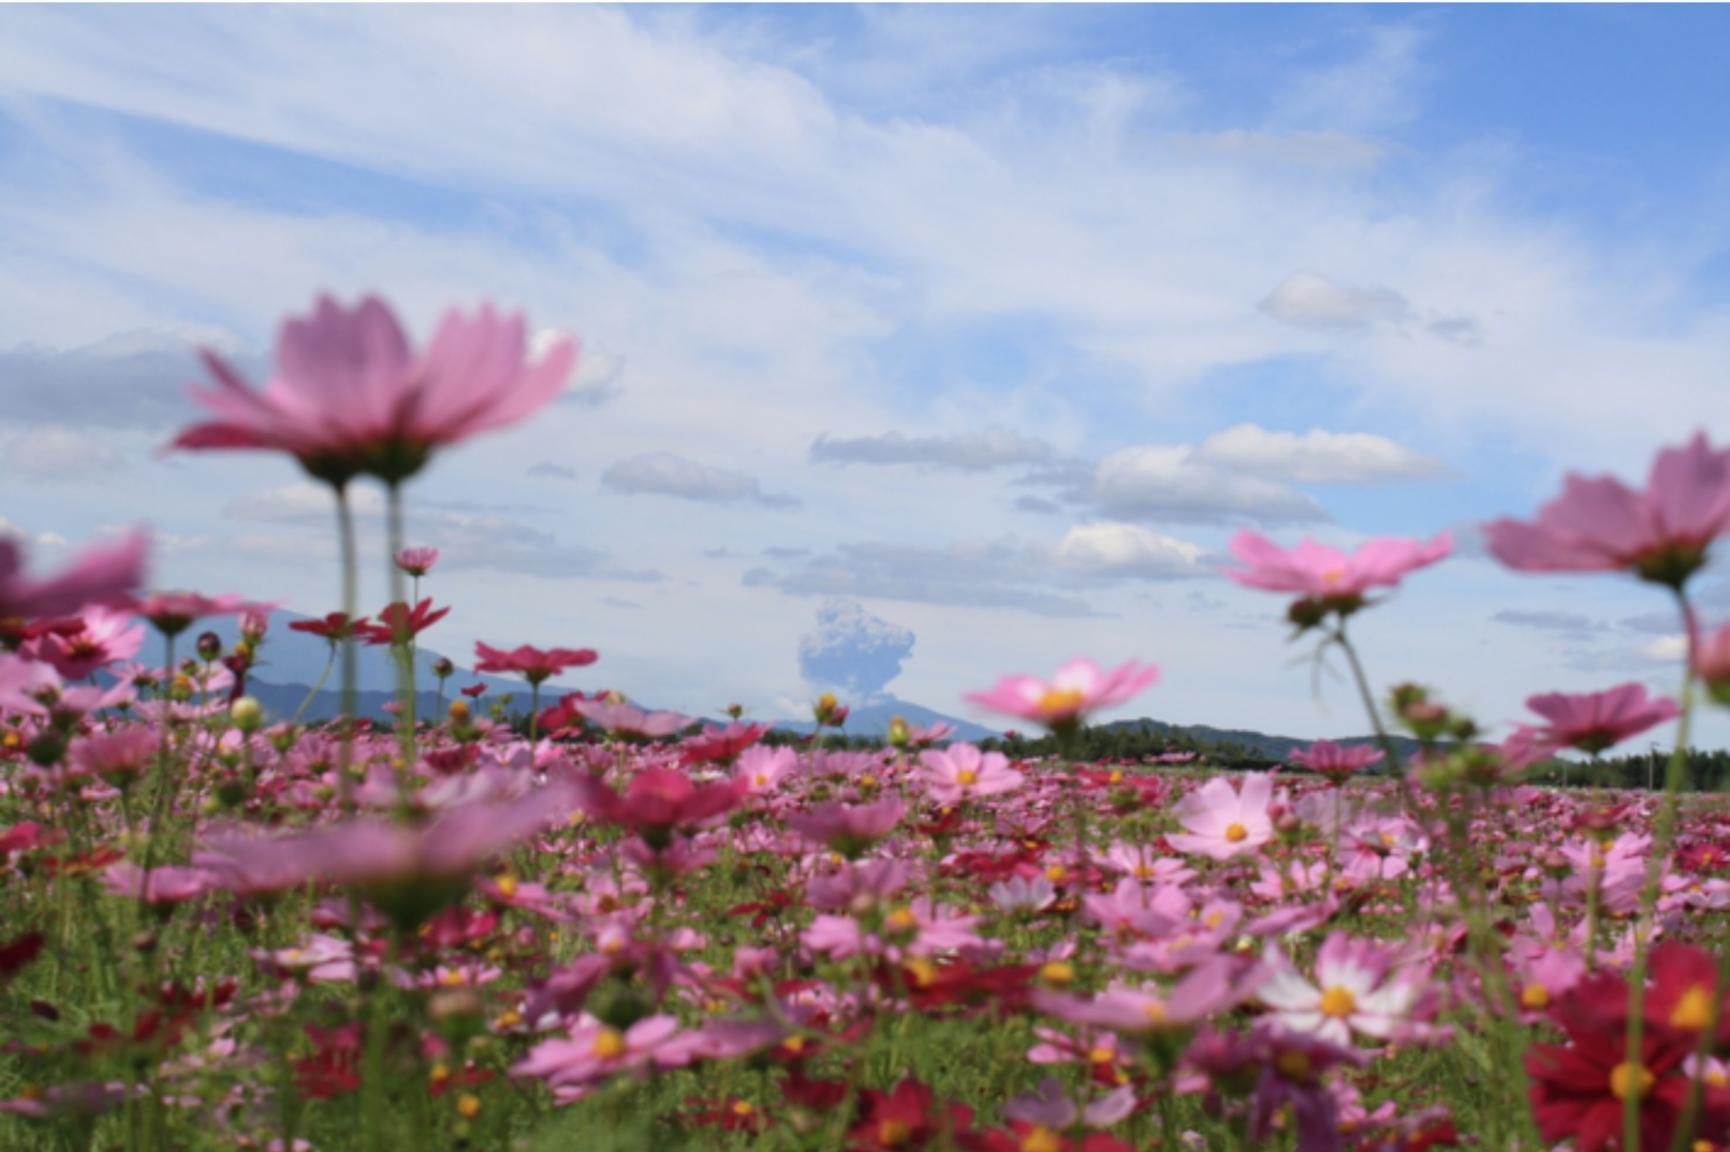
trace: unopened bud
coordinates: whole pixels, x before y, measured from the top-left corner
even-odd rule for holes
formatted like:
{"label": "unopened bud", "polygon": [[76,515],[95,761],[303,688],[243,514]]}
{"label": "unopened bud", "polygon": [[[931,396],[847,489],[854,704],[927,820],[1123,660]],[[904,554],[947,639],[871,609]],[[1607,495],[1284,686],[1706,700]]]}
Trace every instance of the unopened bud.
{"label": "unopened bud", "polygon": [[200,659],[207,663],[216,661],[222,654],[222,640],[214,631],[207,631],[202,633],[197,637],[195,649]]}
{"label": "unopened bud", "polygon": [[230,717],[237,728],[244,734],[250,734],[258,730],[264,724],[264,713],[260,701],[251,696],[244,696],[234,702],[230,709]]}

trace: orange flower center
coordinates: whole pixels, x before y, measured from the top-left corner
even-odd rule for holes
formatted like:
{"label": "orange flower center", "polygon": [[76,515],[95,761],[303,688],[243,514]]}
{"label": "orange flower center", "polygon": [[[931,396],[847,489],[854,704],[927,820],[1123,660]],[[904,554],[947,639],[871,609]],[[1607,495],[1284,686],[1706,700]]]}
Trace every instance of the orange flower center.
{"label": "orange flower center", "polygon": [[978,779],[977,773],[969,769],[962,769],[956,773],[956,783],[964,787],[974,785]]}
{"label": "orange flower center", "polygon": [[1705,1029],[1710,1022],[1712,1006],[1711,990],[1705,985],[1693,984],[1686,989],[1671,1011],[1668,1022],[1672,1028],[1685,1031],[1699,1031]]}
{"label": "orange flower center", "polygon": [[1625,1062],[1616,1066],[1611,1072],[1609,1083],[1612,1094],[1618,1099],[1626,1100],[1630,1094],[1641,1098],[1651,1089],[1655,1078],[1652,1072],[1642,1065]]}
{"label": "orange flower center", "polygon": [[1019,1152],[1061,1152],[1063,1145],[1062,1139],[1050,1129],[1041,1125],[1035,1125],[1020,1141]]}
{"label": "orange flower center", "polygon": [[1226,827],[1223,834],[1226,841],[1230,843],[1239,843],[1248,838],[1248,829],[1240,823],[1233,822]]}
{"label": "orange flower center", "polygon": [[1069,715],[1078,712],[1085,696],[1081,690],[1073,688],[1050,688],[1041,696],[1038,707],[1040,712],[1049,715]]}
{"label": "orange flower center", "polygon": [[887,1147],[899,1147],[907,1143],[912,1135],[912,1128],[904,1121],[891,1119],[883,1121],[878,1128],[878,1142]]}
{"label": "orange flower center", "polygon": [[610,1027],[603,1027],[596,1036],[592,1048],[592,1054],[597,1058],[605,1060],[617,1059],[625,1054],[627,1047],[624,1037],[618,1030]]}
{"label": "orange flower center", "polygon": [[1540,1010],[1546,1008],[1552,999],[1547,987],[1540,983],[1531,983],[1524,986],[1521,991],[1520,998],[1522,1006],[1529,1010]]}
{"label": "orange flower center", "polygon": [[1350,1016],[1357,1007],[1355,996],[1351,990],[1341,985],[1331,985],[1323,991],[1319,1004],[1319,1011],[1325,1016],[1338,1019]]}

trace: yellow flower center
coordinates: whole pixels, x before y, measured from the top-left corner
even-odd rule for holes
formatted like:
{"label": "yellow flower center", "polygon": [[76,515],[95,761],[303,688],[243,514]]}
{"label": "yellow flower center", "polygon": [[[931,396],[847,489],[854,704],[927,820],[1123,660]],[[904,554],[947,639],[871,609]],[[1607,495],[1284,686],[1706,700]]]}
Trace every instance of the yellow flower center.
{"label": "yellow flower center", "polygon": [[1143,1009],[1143,1016],[1147,1023],[1154,1026],[1164,1025],[1168,1017],[1167,1009],[1163,1002],[1156,1000],[1148,1002]]}
{"label": "yellow flower center", "polygon": [[1063,865],[1059,864],[1053,864],[1047,868],[1045,874],[1047,879],[1054,883],[1060,883],[1067,877],[1067,871]]}
{"label": "yellow flower center", "polygon": [[1355,996],[1351,990],[1341,985],[1331,985],[1323,991],[1319,1004],[1319,1011],[1325,1016],[1338,1019],[1350,1016],[1357,1007]]}
{"label": "yellow flower center", "polygon": [[1655,1079],[1653,1073],[1645,1067],[1628,1062],[1623,1062],[1615,1067],[1611,1073],[1609,1083],[1612,1094],[1618,1099],[1626,1100],[1630,1094],[1642,1098],[1651,1088]]}
{"label": "yellow flower center", "polygon": [[1113,1062],[1115,1058],[1114,1051],[1103,1046],[1095,1046],[1088,1052],[1088,1058],[1091,1064],[1108,1064]]}
{"label": "yellow flower center", "polygon": [[1711,989],[1703,985],[1695,984],[1689,986],[1675,1004],[1669,1016],[1668,1023],[1673,1028],[1685,1031],[1699,1031],[1705,1029],[1710,1022],[1712,1007]]}
{"label": "yellow flower center", "polygon": [[760,788],[767,787],[769,781],[766,773],[759,772],[753,778],[754,786]]}
{"label": "yellow flower center", "polygon": [[1108,777],[1108,782],[1112,784],[1117,784],[1122,782],[1124,778],[1124,773],[1120,770],[1113,770]]}
{"label": "yellow flower center", "polygon": [[957,772],[955,779],[957,784],[965,787],[974,785],[978,779],[977,773],[969,769],[963,769]]}
{"label": "yellow flower center", "polygon": [[1041,1125],[1035,1125],[1022,1139],[1019,1146],[1020,1152],[1061,1152],[1063,1145],[1062,1139],[1050,1129]]}
{"label": "yellow flower center", "polygon": [[513,875],[506,873],[497,877],[495,883],[500,893],[507,899],[512,897],[517,893],[518,881]]}
{"label": "yellow flower center", "polygon": [[1276,1070],[1284,1077],[1292,1080],[1307,1081],[1313,1077],[1313,1067],[1308,1055],[1300,1050],[1288,1049],[1278,1052],[1275,1061]]}
{"label": "yellow flower center", "polygon": [[875,776],[867,774],[861,777],[859,783],[861,788],[866,789],[873,789],[877,787],[879,782]]}
{"label": "yellow flower center", "polygon": [[912,1135],[912,1129],[906,1122],[899,1120],[885,1120],[878,1126],[878,1142],[887,1147],[898,1147],[907,1143]]}
{"label": "yellow flower center", "polygon": [[1545,1008],[1551,1003],[1551,994],[1547,987],[1540,983],[1530,983],[1523,987],[1520,994],[1520,1000],[1523,1007],[1529,1010],[1540,1010]]}
{"label": "yellow flower center", "polygon": [[495,1030],[508,1030],[517,1026],[522,1022],[521,1014],[514,1010],[505,1010],[495,1021]]}
{"label": "yellow flower center", "polygon": [[788,1052],[793,1055],[798,1055],[803,1052],[807,1042],[805,1037],[801,1036],[792,1036],[783,1041],[782,1047]]}
{"label": "yellow flower center", "polygon": [[1038,706],[1039,711],[1045,714],[1066,716],[1078,712],[1085,696],[1081,690],[1073,688],[1050,688],[1041,696]]}
{"label": "yellow flower center", "polygon": [[732,1103],[731,1109],[735,1115],[742,1117],[747,1117],[753,1114],[755,1110],[753,1105],[749,1102],[744,1100],[737,1100]]}
{"label": "yellow flower center", "polygon": [[930,986],[937,978],[939,974],[938,966],[929,959],[921,957],[915,957],[908,960],[904,966],[916,987],[923,988]]}
{"label": "yellow flower center", "polygon": [[482,1102],[477,1096],[465,1093],[458,1098],[457,1105],[458,1114],[465,1119],[474,1119],[482,1111]]}
{"label": "yellow flower center", "polygon": [[909,908],[903,907],[895,910],[886,917],[884,925],[892,931],[901,932],[913,930],[917,927],[917,921]]}
{"label": "yellow flower center", "polygon": [[1226,841],[1230,843],[1239,843],[1248,838],[1248,829],[1240,823],[1233,822],[1226,827],[1223,834]]}
{"label": "yellow flower center", "polygon": [[467,975],[462,970],[446,970],[439,977],[439,984],[448,987],[459,987],[468,983]]}
{"label": "yellow flower center", "polygon": [[1039,977],[1042,982],[1055,985],[1067,985],[1075,979],[1074,967],[1066,962],[1054,961],[1043,964],[1039,971]]}
{"label": "yellow flower center", "polygon": [[624,1037],[618,1030],[610,1027],[603,1027],[596,1036],[592,1048],[592,1054],[599,1059],[608,1060],[617,1059],[625,1054],[627,1047]]}
{"label": "yellow flower center", "polygon": [[1325,571],[1322,575],[1323,582],[1330,585],[1336,584],[1342,581],[1345,576],[1345,570],[1336,568]]}

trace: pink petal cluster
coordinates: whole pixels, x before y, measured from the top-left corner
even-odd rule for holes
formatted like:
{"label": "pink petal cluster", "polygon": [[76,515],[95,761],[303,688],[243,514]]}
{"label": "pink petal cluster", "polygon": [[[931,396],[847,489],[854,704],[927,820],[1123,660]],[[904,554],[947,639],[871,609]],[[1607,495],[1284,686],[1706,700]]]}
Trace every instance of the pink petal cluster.
{"label": "pink petal cluster", "polygon": [[1025,675],[1003,677],[991,690],[967,694],[965,699],[995,712],[1031,720],[1053,729],[1075,726],[1092,713],[1124,703],[1158,680],[1158,667],[1130,662],[1108,671],[1088,658],[1076,658],[1061,666],[1049,682]]}

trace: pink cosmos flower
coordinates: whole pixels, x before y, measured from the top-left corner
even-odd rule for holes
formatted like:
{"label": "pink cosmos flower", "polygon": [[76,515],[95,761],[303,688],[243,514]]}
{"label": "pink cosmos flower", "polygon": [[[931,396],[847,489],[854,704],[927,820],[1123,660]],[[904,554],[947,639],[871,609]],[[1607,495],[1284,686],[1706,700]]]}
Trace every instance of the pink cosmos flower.
{"label": "pink cosmos flower", "polygon": [[1406,574],[1438,562],[1452,552],[1452,537],[1444,532],[1427,542],[1382,537],[1365,542],[1350,554],[1307,538],[1288,552],[1256,532],[1243,530],[1230,543],[1231,552],[1248,567],[1225,570],[1226,576],[1247,587],[1298,595],[1300,605],[1321,614],[1331,611],[1348,614],[1364,606],[1364,596],[1375,587],[1395,587]]}
{"label": "pink cosmos flower", "polygon": [[51,665],[66,680],[82,679],[111,663],[134,658],[144,643],[144,628],[134,624],[131,615],[91,606],[82,613],[79,630],[69,633],[49,632],[36,641],[31,650],[36,657]]}
{"label": "pink cosmos flower", "polygon": [[1168,990],[1114,983],[1092,1000],[1038,989],[1032,995],[1034,1008],[1074,1023],[1110,1029],[1122,1033],[1146,1033],[1186,1027],[1249,998],[1263,979],[1259,967],[1246,971],[1234,961],[1222,959],[1200,966]]}
{"label": "pink cosmos flower", "polygon": [[574,650],[562,648],[540,649],[525,645],[506,652],[477,641],[475,672],[519,673],[532,685],[537,685],[569,668],[586,666],[596,662],[598,655],[593,649]]}
{"label": "pink cosmos flower", "polygon": [[400,601],[389,604],[377,614],[378,622],[374,624],[356,623],[353,628],[369,646],[396,645],[400,639],[404,642],[410,641],[448,615],[452,608],[433,609],[433,600],[427,598],[419,601],[411,608],[404,602]]}
{"label": "pink cosmos flower", "polygon": [[928,749],[920,754],[921,776],[933,801],[942,805],[955,805],[971,799],[1007,793],[1021,786],[1025,777],[1010,768],[1008,758],[998,752],[982,752],[972,744],[956,744],[944,750]]}
{"label": "pink cosmos flower", "polygon": [[1091,659],[1077,658],[1061,666],[1050,682],[1023,675],[1003,677],[992,690],[967,694],[967,700],[995,712],[1031,720],[1053,729],[1071,728],[1081,723],[1087,715],[1125,702],[1155,682],[1160,672],[1156,666],[1129,662],[1107,672]]}
{"label": "pink cosmos flower", "polygon": [[1270,974],[1259,990],[1259,999],[1275,1011],[1274,1022],[1286,1030],[1313,1035],[1325,1041],[1343,1046],[1350,1044],[1353,1032],[1379,1039],[1393,1038],[1404,1028],[1418,998],[1422,980],[1414,972],[1398,967],[1396,954],[1376,942],[1335,932],[1327,937],[1317,955],[1314,968],[1316,985],[1306,980],[1277,949],[1270,945],[1264,957]]}
{"label": "pink cosmos flower", "polygon": [[1223,860],[1254,851],[1273,838],[1274,831],[1269,809],[1274,782],[1266,773],[1243,775],[1239,789],[1234,789],[1226,777],[1216,777],[1182,799],[1174,810],[1174,815],[1188,833],[1169,836],[1167,841],[1177,850]]}
{"label": "pink cosmos flower", "polygon": [[1325,777],[1336,784],[1341,784],[1350,777],[1374,765],[1384,759],[1384,752],[1365,746],[1346,747],[1331,741],[1321,740],[1287,756],[1288,761]]}
{"label": "pink cosmos flower", "polygon": [[1730,704],[1730,624],[1724,624],[1714,631],[1697,639],[1693,656],[1693,672],[1706,687],[1716,701],[1721,704]]}
{"label": "pink cosmos flower", "polygon": [[156,733],[145,725],[129,725],[106,732],[95,732],[74,740],[69,747],[69,761],[77,772],[99,778],[116,787],[124,787],[139,776],[154,762],[160,751],[160,740]]}
{"label": "pink cosmos flower", "polygon": [[746,749],[738,758],[733,777],[742,794],[761,794],[772,790],[779,781],[795,769],[798,763],[797,754],[790,748],[773,748],[762,745],[755,745]]}
{"label": "pink cosmos flower", "polygon": [[427,574],[435,566],[440,554],[439,549],[430,547],[401,548],[396,557],[396,564],[401,571],[410,576],[418,578]]}
{"label": "pink cosmos flower", "polygon": [[793,830],[810,839],[853,857],[888,834],[906,813],[906,805],[897,798],[888,797],[871,804],[852,806],[836,803],[819,805],[807,811],[790,815],[786,821]]}
{"label": "pink cosmos flower", "polygon": [[130,597],[122,604],[126,610],[148,620],[163,635],[171,637],[183,632],[199,619],[216,615],[237,615],[257,606],[237,595],[227,594],[211,597],[189,592],[158,592],[145,597]]}
{"label": "pink cosmos flower", "polygon": [[269,449],[292,454],[311,475],[338,486],[364,472],[396,484],[420,470],[433,450],[524,419],[552,401],[574,368],[578,351],[571,340],[560,340],[536,363],[529,362],[524,321],[520,315],[505,317],[486,305],[471,316],[449,310],[424,351],[416,355],[389,305],[371,296],[351,310],[321,296],[311,318],[286,320],[277,337],[275,375],[256,391],[213,351],[201,352],[217,387],[190,392],[216,419],[183,430],[173,444],[182,449]]}
{"label": "pink cosmos flower", "polygon": [[685,740],[680,747],[681,757],[686,764],[712,763],[730,764],[769,732],[769,725],[735,722],[723,728],[710,728]]}
{"label": "pink cosmos flower", "polygon": [[22,575],[23,559],[17,539],[0,536],[0,619],[34,619],[75,614],[87,604],[112,604],[120,602],[143,582],[149,538],[137,531],[116,544],[95,546],[80,554],[69,567],[50,578],[32,579]]}
{"label": "pink cosmos flower", "polygon": [[1527,699],[1527,707],[1549,721],[1543,727],[1521,726],[1509,740],[1517,760],[1527,757],[1532,761],[1544,758],[1565,747],[1595,755],[1623,741],[1679,716],[1679,707],[1666,697],[1650,697],[1644,685],[1632,682],[1599,692],[1578,694],[1554,693],[1535,695]]}
{"label": "pink cosmos flower", "polygon": [[614,736],[657,741],[681,731],[695,723],[690,717],[668,711],[647,712],[628,703],[599,699],[567,698],[565,702],[571,712],[581,717],[591,725]]}
{"label": "pink cosmos flower", "polygon": [[1708,548],[1730,523],[1730,450],[1713,450],[1702,432],[1684,446],[1663,449],[1652,464],[1646,489],[1637,492],[1611,476],[1566,475],[1562,495],[1543,506],[1532,523],[1503,518],[1484,526],[1489,551],[1506,566],[1523,571],[1628,571],[1645,580],[1678,587],[1705,562]]}
{"label": "pink cosmos flower", "polygon": [[634,776],[621,796],[596,776],[577,777],[578,805],[595,819],[631,829],[663,847],[673,829],[697,827],[737,807],[741,795],[733,782],[699,786],[679,772],[663,768],[650,768]]}
{"label": "pink cosmos flower", "polygon": [[548,1040],[537,1045],[512,1069],[514,1075],[542,1080],[553,1091],[556,1103],[565,1105],[583,1098],[596,1084],[622,1073],[653,1067],[679,1067],[689,1062],[692,1053],[679,1040],[679,1022],[669,1014],[644,1018],[623,1031],[589,1017],[570,1028],[567,1038]]}

